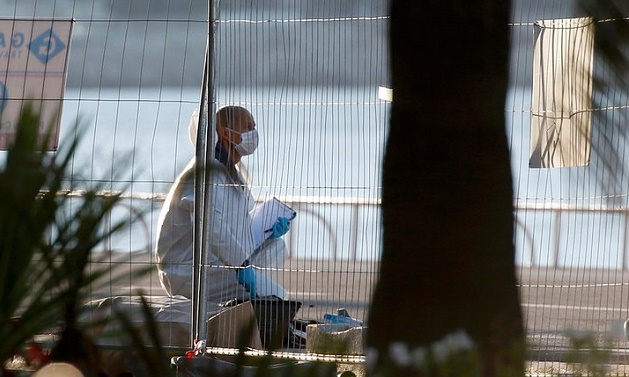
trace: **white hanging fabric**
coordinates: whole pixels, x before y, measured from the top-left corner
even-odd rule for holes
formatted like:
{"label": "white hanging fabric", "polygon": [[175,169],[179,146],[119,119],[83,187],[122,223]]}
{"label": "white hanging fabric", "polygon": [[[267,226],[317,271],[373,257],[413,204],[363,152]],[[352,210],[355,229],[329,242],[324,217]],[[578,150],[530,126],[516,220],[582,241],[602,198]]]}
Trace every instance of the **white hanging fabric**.
{"label": "white hanging fabric", "polygon": [[568,19],[547,20],[535,22],[536,36],[534,50],[531,134],[531,151],[529,163],[530,168],[572,167],[589,165],[591,151],[592,116],[591,111],[594,31],[592,18],[572,18]]}

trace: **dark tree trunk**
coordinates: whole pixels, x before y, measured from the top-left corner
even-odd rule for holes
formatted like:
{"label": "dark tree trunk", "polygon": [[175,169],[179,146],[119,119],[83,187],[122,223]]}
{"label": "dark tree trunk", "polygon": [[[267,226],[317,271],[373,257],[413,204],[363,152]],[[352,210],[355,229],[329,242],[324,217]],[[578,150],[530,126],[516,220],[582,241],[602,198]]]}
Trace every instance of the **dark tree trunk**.
{"label": "dark tree trunk", "polygon": [[509,154],[505,132],[505,103],[508,75],[509,31],[510,2],[499,0],[471,0],[464,1],[392,0],[390,32],[393,98],[390,132],[385,156],[383,182],[383,212],[384,244],[380,279],[375,293],[369,318],[368,345],[379,353],[378,368],[387,365],[386,355],[392,342],[404,342],[411,348],[428,345],[455,331],[464,330],[478,346],[484,361],[484,376],[493,376],[499,364],[512,368],[516,375],[523,374],[524,338],[514,262],[512,188]]}

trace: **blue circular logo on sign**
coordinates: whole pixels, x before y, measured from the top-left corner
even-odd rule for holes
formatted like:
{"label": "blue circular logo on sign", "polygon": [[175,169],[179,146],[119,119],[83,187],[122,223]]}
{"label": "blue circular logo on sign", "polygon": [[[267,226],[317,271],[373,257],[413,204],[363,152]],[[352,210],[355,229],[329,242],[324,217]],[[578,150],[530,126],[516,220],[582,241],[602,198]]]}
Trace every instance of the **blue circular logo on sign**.
{"label": "blue circular logo on sign", "polygon": [[0,114],[2,114],[6,107],[8,100],[8,92],[6,86],[4,82],[0,81]]}

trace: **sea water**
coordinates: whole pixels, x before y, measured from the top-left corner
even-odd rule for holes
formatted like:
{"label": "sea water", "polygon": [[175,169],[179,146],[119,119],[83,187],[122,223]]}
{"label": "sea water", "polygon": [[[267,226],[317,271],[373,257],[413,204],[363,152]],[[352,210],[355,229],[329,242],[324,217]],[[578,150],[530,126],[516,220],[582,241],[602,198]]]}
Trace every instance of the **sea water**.
{"label": "sea water", "polygon": [[[369,87],[265,87],[258,90],[243,88],[219,89],[216,94],[217,106],[236,104],[249,108],[254,116],[262,141],[255,154],[244,159],[254,194],[262,199],[272,196],[298,198],[298,217],[292,227],[289,244],[291,255],[304,258],[335,258],[378,260],[381,252],[380,206],[381,174],[390,104],[378,98],[378,89]],[[514,195],[517,263],[523,265],[626,268],[627,220],[626,212],[609,210],[626,208],[626,195],[605,184],[614,171],[605,171],[600,153],[594,153],[589,167],[553,169],[529,169],[528,164],[531,108],[529,87],[519,87],[511,91],[506,101],[507,136],[511,154]],[[136,196],[165,195],[177,175],[195,153],[188,132],[189,117],[200,102],[201,88],[143,88],[81,89],[69,88],[64,102],[61,132],[62,141],[72,136],[75,121],[85,126],[85,134],[73,165],[73,173],[89,182],[100,182],[105,189],[120,190]],[[143,221],[107,247],[119,251],[151,250],[155,239],[157,216],[162,203],[159,199],[125,204],[146,210]],[[118,216],[130,216],[127,207],[115,209]],[[616,152],[622,155],[625,141],[620,136]],[[606,208],[592,212],[583,208]]]}
{"label": "sea water", "polygon": [[[354,87],[328,88],[312,87],[266,88],[258,90],[239,88],[218,89],[216,95],[216,107],[231,104],[247,107],[255,118],[261,141],[257,152],[242,159],[254,194],[262,200],[275,196],[294,200],[298,216],[291,226],[290,251],[295,256],[310,258],[353,258],[373,260],[379,258],[380,248],[379,208],[381,167],[386,137],[389,103],[378,98],[378,88]],[[194,109],[200,106],[201,88],[115,89],[68,89],[64,103],[61,136],[62,140],[72,136],[75,120],[85,126],[85,134],[75,159],[74,172],[89,182],[105,182],[104,189],[120,190],[133,195],[165,195],[180,171],[196,152],[188,133],[189,119]],[[119,251],[150,248],[155,236],[157,215],[161,202],[155,200],[147,214],[147,225],[136,226],[136,232],[109,246]]]}

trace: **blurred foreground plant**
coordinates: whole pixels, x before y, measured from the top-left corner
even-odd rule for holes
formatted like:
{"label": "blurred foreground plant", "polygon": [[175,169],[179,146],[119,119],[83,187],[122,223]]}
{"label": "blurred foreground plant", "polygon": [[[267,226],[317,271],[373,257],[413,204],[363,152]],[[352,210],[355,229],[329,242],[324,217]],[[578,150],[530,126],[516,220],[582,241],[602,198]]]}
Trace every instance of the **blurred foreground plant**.
{"label": "blurred foreground plant", "polygon": [[66,360],[74,363],[87,375],[95,375],[99,371],[96,350],[77,322],[83,303],[83,291],[109,272],[108,268],[88,269],[92,250],[108,236],[128,226],[132,219],[121,220],[109,227],[102,226],[105,217],[120,200],[120,196],[115,194],[101,195],[99,187],[92,187],[78,198],[71,195],[69,174],[73,157],[82,135],[82,129],[77,124],[74,138],[62,142],[57,153],[41,152],[49,139],[51,127],[47,127],[46,137],[39,137],[40,118],[30,105],[26,103],[17,124],[14,141],[6,153],[6,158],[0,168],[0,337],[0,375],[10,375],[6,365],[16,355],[22,354],[35,335],[58,330],[59,339],[49,357],[54,360]]}
{"label": "blurred foreground plant", "polygon": [[565,333],[570,343],[570,348],[565,361],[573,366],[572,373],[576,376],[583,376],[600,377],[610,375],[609,371],[610,359],[612,345],[608,339],[601,345],[598,338],[594,332],[586,331],[567,330]]}

